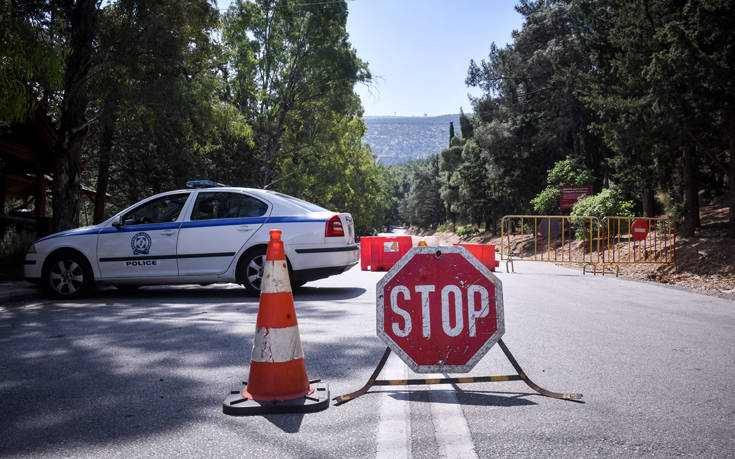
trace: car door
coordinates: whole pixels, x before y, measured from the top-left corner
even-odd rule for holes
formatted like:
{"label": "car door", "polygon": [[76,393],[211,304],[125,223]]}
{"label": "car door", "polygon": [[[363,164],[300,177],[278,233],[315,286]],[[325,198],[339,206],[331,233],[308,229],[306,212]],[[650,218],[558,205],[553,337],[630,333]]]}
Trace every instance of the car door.
{"label": "car door", "polygon": [[179,271],[182,276],[213,275],[224,273],[231,264],[239,251],[263,224],[270,211],[269,204],[243,192],[231,191],[199,191],[188,219],[182,223],[178,243]]}
{"label": "car door", "polygon": [[98,238],[98,261],[102,279],[128,279],[140,277],[142,282],[149,278],[178,277],[178,267],[176,250],[180,224],[180,215],[190,193],[177,193],[159,197],[145,202],[122,215],[117,226],[109,226],[102,230]]}

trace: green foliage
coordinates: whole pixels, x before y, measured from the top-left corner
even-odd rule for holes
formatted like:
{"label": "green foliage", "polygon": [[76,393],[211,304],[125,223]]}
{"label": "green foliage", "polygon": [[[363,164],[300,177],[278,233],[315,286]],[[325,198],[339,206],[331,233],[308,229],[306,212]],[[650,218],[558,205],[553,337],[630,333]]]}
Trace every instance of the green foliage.
{"label": "green foliage", "polygon": [[585,166],[581,157],[568,155],[565,159],[554,164],[553,168],[548,171],[547,181],[548,185],[579,187],[591,184],[594,180],[591,171]]}
{"label": "green foliage", "polygon": [[412,226],[427,228],[434,228],[445,221],[446,215],[446,210],[439,191],[440,187],[438,179],[439,173],[439,159],[437,154],[427,159],[411,161],[395,167],[397,179],[397,187],[402,195],[398,205],[398,213],[400,220]]}
{"label": "green foliage", "polygon": [[474,129],[472,124],[472,120],[464,113],[462,109],[460,109],[460,118],[459,116],[460,124],[461,136],[465,139],[471,139],[474,135]]}
{"label": "green foliage", "polygon": [[0,42],[0,109],[0,122],[21,122],[30,117],[37,106],[37,98],[49,97],[61,87],[63,74],[63,45],[52,37],[61,25],[53,21],[52,6],[44,3],[36,4],[29,2],[17,2],[10,0],[0,0]]}
{"label": "green foliage", "polygon": [[601,219],[607,216],[617,216],[630,217],[634,216],[633,209],[635,204],[631,201],[625,200],[621,190],[613,188],[605,188],[600,193],[585,198],[576,203],[571,213],[572,216],[593,216]]}
{"label": "green foliage", "polygon": [[479,233],[479,229],[474,226],[470,225],[462,228],[458,230],[456,234],[461,237],[465,237],[475,235]]}
{"label": "green foliage", "polygon": [[569,155],[563,160],[556,162],[552,168],[548,170],[547,177],[547,187],[543,190],[534,198],[530,202],[534,212],[540,215],[555,215],[560,213],[560,204],[561,194],[560,187],[567,186],[578,187],[591,184],[593,180],[592,173],[584,164],[581,157]]}
{"label": "green foliage", "polygon": [[549,186],[530,201],[530,203],[534,212],[540,215],[556,215],[560,212],[559,203],[560,205],[561,192],[559,187],[555,186]]}
{"label": "green foliage", "polygon": [[355,83],[370,81],[370,75],[366,64],[359,59],[347,39],[346,26],[347,6],[345,1],[320,2],[300,2],[263,0],[247,1],[237,0],[224,16],[223,39],[230,52],[228,67],[234,71],[226,80],[233,102],[252,126],[254,135],[254,155],[248,167],[260,173],[260,179],[254,185],[267,186],[278,179],[277,172],[279,163],[300,154],[304,146],[308,147],[331,140],[329,130],[333,124],[333,116],[355,116],[361,111],[353,91]]}

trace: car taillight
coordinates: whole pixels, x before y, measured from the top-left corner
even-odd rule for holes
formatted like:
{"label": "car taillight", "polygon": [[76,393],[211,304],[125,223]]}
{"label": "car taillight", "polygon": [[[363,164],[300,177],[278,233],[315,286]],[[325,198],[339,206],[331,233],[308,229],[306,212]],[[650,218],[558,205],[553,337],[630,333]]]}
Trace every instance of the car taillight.
{"label": "car taillight", "polygon": [[326,227],[325,236],[328,237],[344,236],[344,232],[343,228],[342,223],[338,214],[336,214],[328,219],[326,223]]}

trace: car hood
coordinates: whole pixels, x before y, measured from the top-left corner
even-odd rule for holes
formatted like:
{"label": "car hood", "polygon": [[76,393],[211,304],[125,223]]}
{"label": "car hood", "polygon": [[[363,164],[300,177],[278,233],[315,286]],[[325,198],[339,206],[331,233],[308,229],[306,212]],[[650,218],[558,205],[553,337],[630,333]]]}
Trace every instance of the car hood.
{"label": "car hood", "polygon": [[51,234],[35,242],[40,242],[55,238],[73,235],[90,234],[98,233],[101,228],[101,225],[95,225],[91,226],[82,227]]}

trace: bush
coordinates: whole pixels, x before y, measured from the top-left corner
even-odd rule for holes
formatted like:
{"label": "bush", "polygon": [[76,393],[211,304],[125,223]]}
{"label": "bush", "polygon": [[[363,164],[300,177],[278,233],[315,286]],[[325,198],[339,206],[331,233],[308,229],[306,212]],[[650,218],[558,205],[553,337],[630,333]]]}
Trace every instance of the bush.
{"label": "bush", "polygon": [[448,231],[448,227],[447,223],[442,223],[437,227],[437,231],[440,232],[444,232]]}
{"label": "bush", "polygon": [[575,216],[592,216],[597,217],[601,220],[605,216],[617,216],[630,217],[634,216],[633,209],[635,204],[631,201],[626,201],[618,189],[608,188],[610,189],[604,189],[598,194],[584,198],[575,204],[570,215]]}
{"label": "bush", "polygon": [[474,235],[479,233],[479,229],[478,228],[471,225],[462,228],[458,230],[456,234],[461,237],[469,236]]}
{"label": "bush", "polygon": [[549,186],[531,200],[530,203],[536,213],[540,215],[555,215],[561,212],[560,211],[559,203],[560,205],[561,192],[558,187]]}

